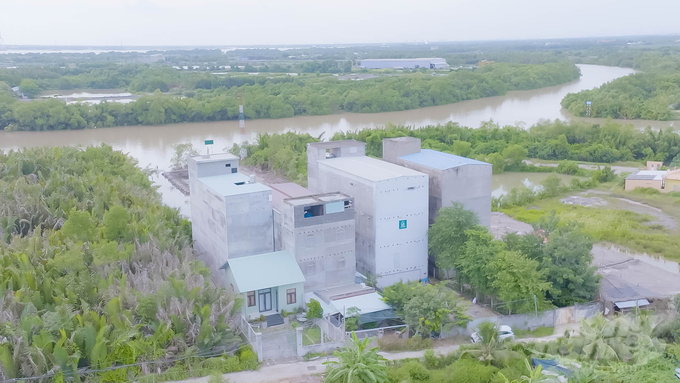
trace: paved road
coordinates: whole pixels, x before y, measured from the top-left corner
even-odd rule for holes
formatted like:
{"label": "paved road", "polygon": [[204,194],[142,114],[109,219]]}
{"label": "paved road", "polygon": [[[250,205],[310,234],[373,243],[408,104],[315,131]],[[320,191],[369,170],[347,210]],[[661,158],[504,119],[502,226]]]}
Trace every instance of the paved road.
{"label": "paved road", "polygon": [[[325,371],[325,367],[323,363],[326,359],[320,360],[265,366],[256,371],[248,371],[226,374],[223,377],[231,383],[265,383],[282,381],[288,379],[292,382],[298,381],[294,379],[302,376],[316,374]],[[570,324],[556,327],[554,335],[538,338],[529,338],[519,339],[520,342],[530,342],[535,341],[544,342],[554,340],[564,335],[565,331],[577,331],[580,324]],[[397,360],[411,358],[420,358],[424,357],[425,350],[419,351],[393,353],[381,352],[380,354],[388,360]],[[435,353],[441,355],[445,355],[455,351],[459,348],[459,344],[435,348]],[[182,381],[179,383],[207,383],[208,377],[192,379]],[[332,361],[336,358],[328,358]]]}

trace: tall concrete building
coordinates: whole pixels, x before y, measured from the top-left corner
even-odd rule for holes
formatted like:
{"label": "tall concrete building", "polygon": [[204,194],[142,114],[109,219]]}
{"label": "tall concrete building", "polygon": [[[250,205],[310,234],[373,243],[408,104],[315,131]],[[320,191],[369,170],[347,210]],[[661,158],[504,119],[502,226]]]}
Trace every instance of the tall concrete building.
{"label": "tall concrete building", "polygon": [[418,281],[427,278],[428,231],[428,176],[423,173],[365,156],[365,144],[357,141],[334,141],[336,142],[311,143],[307,145],[308,162],[308,186],[314,192],[329,193],[338,191],[354,198],[354,207],[356,214],[356,248],[357,270],[362,273],[371,273],[379,276],[378,286],[387,286],[400,281]]}
{"label": "tall concrete building", "polygon": [[283,238],[282,234],[283,224],[283,213],[284,201],[287,199],[312,195],[314,193],[307,189],[295,183],[281,183],[269,185],[272,190],[272,199],[273,219],[274,225],[273,229],[274,233],[274,245],[275,251],[279,251],[284,250],[283,245]]}
{"label": "tall concrete building", "polygon": [[231,154],[225,153],[206,156],[198,156],[188,159],[192,230],[195,248],[213,269],[221,268],[230,259],[274,251],[272,213],[272,193],[270,188],[257,182],[252,178],[238,172],[239,158]]}
{"label": "tall concrete building", "polygon": [[433,223],[440,208],[450,206],[455,202],[461,202],[467,209],[476,213],[481,225],[489,227],[491,211],[492,165],[487,163],[451,154],[428,149],[421,149],[421,140],[413,137],[383,139],[383,160],[421,172],[429,175],[429,222]]}

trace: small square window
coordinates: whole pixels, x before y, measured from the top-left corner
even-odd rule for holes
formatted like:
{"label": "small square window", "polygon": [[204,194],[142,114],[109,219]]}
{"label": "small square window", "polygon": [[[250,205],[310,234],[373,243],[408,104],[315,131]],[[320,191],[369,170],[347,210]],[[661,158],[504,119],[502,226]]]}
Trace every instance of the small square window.
{"label": "small square window", "polygon": [[313,262],[309,262],[307,265],[307,270],[306,275],[309,276],[314,275],[315,273],[315,263]]}
{"label": "small square window", "polygon": [[232,168],[231,171],[231,173],[237,173],[238,169],[236,168]]}
{"label": "small square window", "polygon": [[344,269],[346,265],[346,262],[344,257],[343,257],[338,260],[338,269]]}
{"label": "small square window", "polygon": [[248,307],[251,307],[256,305],[256,302],[255,291],[251,291],[247,293],[247,303]]}
{"label": "small square window", "polygon": [[294,288],[290,289],[288,289],[286,290],[287,300],[287,304],[295,304],[296,302],[296,289]]}

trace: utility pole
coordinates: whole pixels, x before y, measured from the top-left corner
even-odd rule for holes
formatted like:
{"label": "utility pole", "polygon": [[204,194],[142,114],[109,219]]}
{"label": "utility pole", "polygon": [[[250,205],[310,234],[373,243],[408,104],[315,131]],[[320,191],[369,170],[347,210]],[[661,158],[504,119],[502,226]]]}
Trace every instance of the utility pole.
{"label": "utility pole", "polygon": [[239,102],[239,123],[240,133],[243,134],[245,133],[245,120],[244,113],[243,100],[242,93],[239,92],[237,97]]}

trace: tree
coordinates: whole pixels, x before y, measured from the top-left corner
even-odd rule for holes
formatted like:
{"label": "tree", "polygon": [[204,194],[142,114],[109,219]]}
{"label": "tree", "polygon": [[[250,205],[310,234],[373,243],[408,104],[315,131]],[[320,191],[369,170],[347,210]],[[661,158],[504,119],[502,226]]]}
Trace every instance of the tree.
{"label": "tree", "polygon": [[464,141],[455,141],[452,146],[453,152],[457,155],[461,156],[466,157],[471,153],[471,143]]}
{"label": "tree", "polygon": [[494,271],[491,266],[494,260],[501,252],[505,251],[505,244],[501,241],[495,240],[486,227],[481,226],[477,226],[466,231],[467,240],[462,253],[455,262],[456,271],[462,280],[469,283],[478,293],[487,294],[494,294],[493,282],[494,278]]}
{"label": "tree", "polygon": [[435,259],[437,267],[441,268],[447,271],[453,268],[457,260],[464,250],[464,245],[468,238],[466,231],[473,228],[479,224],[479,220],[476,214],[470,210],[466,210],[463,204],[456,202],[451,206],[440,209],[434,223],[430,228],[429,233],[429,248]]}
{"label": "tree", "polygon": [[490,154],[487,161],[492,164],[492,173],[495,174],[499,174],[503,173],[504,169],[505,169],[506,163],[505,159],[502,154],[498,153],[494,153]]}
{"label": "tree", "polygon": [[90,214],[86,211],[82,211],[72,210],[69,214],[68,218],[62,227],[61,232],[64,236],[72,239],[76,241],[92,241],[94,238],[95,228],[95,224]]}
{"label": "tree", "polygon": [[404,307],[404,321],[421,336],[431,336],[433,333],[437,335],[455,325],[463,326],[469,321],[469,317],[465,313],[467,307],[459,297],[454,292],[443,285],[443,284],[423,286],[419,284],[414,286],[413,295]]}
{"label": "tree", "polygon": [[411,299],[414,296],[416,287],[420,283],[416,282],[405,283],[400,281],[398,282],[386,287],[383,291],[383,300],[394,309],[398,315],[403,316],[403,310],[405,306]]}
{"label": "tree", "polygon": [[580,170],[579,166],[577,162],[573,161],[563,160],[565,161],[560,161],[557,168],[557,172],[561,174],[574,175],[576,175],[579,171]]}
{"label": "tree", "polygon": [[544,271],[538,269],[539,263],[526,257],[519,253],[510,251],[502,251],[492,263],[491,268],[494,272],[494,278],[492,285],[495,289],[499,298],[507,303],[507,307],[513,312],[529,312],[534,311],[536,305],[539,309],[547,306],[545,302],[545,292],[552,286],[546,280]]}
{"label": "tree", "polygon": [[348,308],[345,314],[345,331],[353,331],[358,329],[358,325],[360,316],[360,309],[354,306]]}
{"label": "tree", "polygon": [[548,241],[544,248],[544,255],[541,261],[541,269],[545,270],[547,281],[552,285],[548,291],[548,297],[556,305],[560,307],[570,306],[577,302],[588,302],[593,300],[598,296],[600,277],[597,273],[597,267],[592,265],[593,256],[591,252],[593,243],[589,237],[578,230],[564,227],[549,237]]}
{"label": "tree", "polygon": [[552,174],[547,177],[541,182],[541,186],[543,187],[542,194],[547,197],[552,197],[556,196],[560,193],[561,185],[561,181],[556,175]]}
{"label": "tree", "polygon": [[522,162],[526,158],[528,154],[528,150],[522,146],[517,144],[514,144],[507,147],[503,150],[502,154],[509,166],[514,167],[519,166]]}
{"label": "tree", "polygon": [[38,96],[42,91],[40,87],[33,80],[27,79],[23,79],[20,84],[20,92],[26,96],[30,98],[34,98]]}
{"label": "tree", "polygon": [[171,160],[172,168],[175,170],[183,169],[187,168],[187,163],[189,158],[195,156],[199,154],[198,150],[194,149],[192,143],[186,143],[180,144],[173,145],[174,154]]}
{"label": "tree", "polygon": [[307,303],[307,313],[306,315],[308,319],[310,319],[321,318],[323,314],[323,311],[320,304],[317,300],[313,299],[309,299],[311,300]]}
{"label": "tree", "polygon": [[359,340],[353,331],[350,345],[335,351],[333,354],[339,360],[323,362],[327,367],[327,375],[324,382],[331,383],[388,383],[386,359],[378,354],[379,347],[369,348],[369,344],[372,342],[373,338],[366,337],[363,341]]}
{"label": "tree", "polygon": [[580,336],[570,338],[570,346],[576,353],[581,354],[590,360],[595,361],[630,360],[633,356],[631,348],[626,344],[625,339],[629,332],[629,325],[627,320],[622,318],[617,318],[610,321],[600,314],[592,318],[586,320],[582,320],[580,330]]}
{"label": "tree", "polygon": [[467,355],[471,356],[488,365],[493,364],[500,366],[505,365],[510,359],[520,357],[520,354],[509,349],[510,338],[500,339],[500,335],[497,326],[490,322],[484,322],[479,325],[477,332],[480,338],[479,342],[473,344],[462,353],[461,357]]}

